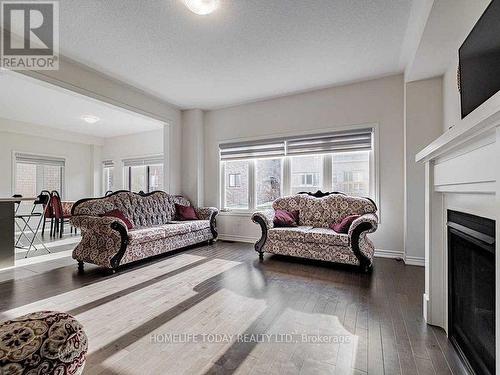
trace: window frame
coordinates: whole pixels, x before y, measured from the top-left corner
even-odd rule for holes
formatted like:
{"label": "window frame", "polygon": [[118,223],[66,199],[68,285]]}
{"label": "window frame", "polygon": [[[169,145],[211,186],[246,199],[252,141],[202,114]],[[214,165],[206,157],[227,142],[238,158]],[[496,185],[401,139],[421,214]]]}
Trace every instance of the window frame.
{"label": "window frame", "polygon": [[[320,134],[326,132],[348,130],[354,130],[369,127],[373,128],[372,143],[372,147],[369,153],[369,188],[370,194],[368,198],[372,199],[376,204],[378,208],[379,223],[381,215],[380,199],[379,158],[379,127],[378,123],[371,123],[345,127],[322,129],[310,132],[294,133],[275,134],[269,138],[280,136],[296,136]],[[248,209],[234,209],[225,207],[225,163],[217,153],[217,162],[219,167],[218,192],[219,206],[222,215],[248,215],[261,208],[256,206],[255,165],[255,159],[249,159],[249,186]],[[293,156],[261,158],[259,159],[281,159],[281,192],[282,196],[290,195],[292,181],[291,168],[291,159]],[[333,160],[332,153],[320,154],[304,154],[304,156],[309,155],[323,155],[323,169],[320,184],[321,182],[323,191],[332,191],[332,172]],[[242,142],[266,139],[262,137],[260,138],[251,138],[222,141],[217,145],[238,141]]]}
{"label": "window frame", "polygon": [[[164,170],[164,164],[156,163],[158,164],[150,164],[139,166],[145,168],[145,170],[146,190],[140,190],[145,192],[146,193],[150,193],[154,191],[152,190],[151,189],[151,175],[150,171],[152,166],[162,166]],[[123,169],[128,171],[128,172],[123,174],[126,185],[126,190],[131,191],[132,176],[131,172],[133,167],[139,167],[137,166],[124,166]],[[127,176],[128,178],[124,177]]]}
{"label": "window frame", "polygon": [[139,167],[145,167],[145,184],[146,182],[145,190],[139,190],[148,193],[152,192],[151,187],[151,167],[161,166],[163,175],[162,187],[165,191],[165,166],[164,155],[155,155],[136,157],[122,159],[121,163],[122,173],[122,185],[125,190],[131,191],[131,172],[132,168]]}

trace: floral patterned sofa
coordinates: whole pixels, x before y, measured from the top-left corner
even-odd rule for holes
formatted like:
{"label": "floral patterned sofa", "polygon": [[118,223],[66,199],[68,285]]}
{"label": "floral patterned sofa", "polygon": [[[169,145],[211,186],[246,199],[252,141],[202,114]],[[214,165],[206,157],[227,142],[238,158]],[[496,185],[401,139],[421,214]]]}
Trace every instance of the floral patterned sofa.
{"label": "floral patterned sofa", "polygon": [[[84,199],[76,202],[73,207],[71,221],[72,225],[81,229],[82,239],[73,252],[73,258],[79,262],[79,270],[83,270],[84,261],[115,270],[121,265],[129,263],[207,241],[211,244],[217,237],[217,232],[215,226],[215,218],[218,212],[217,208],[194,208],[199,220],[181,221],[176,221],[175,204],[190,206],[190,201],[181,196],[176,196],[160,191],[153,192],[148,194],[140,194],[127,191],[118,191],[105,197]],[[133,229],[129,230],[123,220],[113,217],[99,216],[116,209],[120,210],[133,223]]]}
{"label": "floral patterned sofa", "polygon": [[[378,225],[377,208],[374,202],[367,198],[361,198],[348,196],[341,193],[324,193],[318,192],[317,196],[309,194],[299,194],[280,198],[273,202],[273,209],[255,212],[252,217],[252,221],[260,225],[262,231],[262,235],[255,245],[255,249],[259,254],[261,260],[264,252],[355,265],[366,271],[371,270],[374,251],[374,244],[368,239],[367,234],[375,231]],[[275,227],[273,221],[276,209],[286,210],[290,212],[299,211],[298,227]],[[329,228],[332,223],[337,222],[346,216],[355,214],[360,216],[351,225],[347,234],[340,234]]]}
{"label": "floral patterned sofa", "polygon": [[84,368],[88,346],[87,337],[81,324],[69,314],[61,312],[47,311],[41,311],[32,313],[7,321],[0,323],[0,374],[53,375],[80,375]]}

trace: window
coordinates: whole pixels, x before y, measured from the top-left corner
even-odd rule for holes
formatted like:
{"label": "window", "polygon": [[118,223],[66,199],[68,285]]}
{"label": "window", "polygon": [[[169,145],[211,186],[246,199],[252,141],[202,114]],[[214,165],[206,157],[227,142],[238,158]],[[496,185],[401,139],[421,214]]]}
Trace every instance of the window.
{"label": "window", "polygon": [[64,159],[47,157],[28,154],[15,153],[15,179],[14,194],[19,194],[23,196],[32,197],[36,196],[43,190],[52,191],[56,189],[62,197],[64,193],[64,173],[65,163]]}
{"label": "window", "polygon": [[131,191],[136,192],[142,191],[147,193],[158,190],[163,190],[163,157],[158,156],[153,158],[128,159],[123,161],[124,165],[124,179],[126,188]]}
{"label": "window", "polygon": [[313,155],[309,156],[303,156],[291,157],[291,194],[295,194],[304,191],[315,192],[322,189],[321,179],[322,181],[323,160],[323,156]]}
{"label": "window", "polygon": [[261,208],[271,206],[273,201],[282,195],[281,187],[282,175],[282,159],[257,159],[255,162],[255,181],[256,203],[256,207]]}
{"label": "window", "polygon": [[104,192],[113,191],[114,189],[114,165],[112,161],[107,161],[103,162],[103,182]]}
{"label": "window", "polygon": [[240,210],[252,210],[271,206],[273,201],[281,196],[302,192],[331,191],[343,192],[349,195],[370,197],[375,199],[375,183],[372,163],[374,163],[372,128],[366,128],[307,136],[233,143],[219,145],[221,168],[221,205],[223,209]]}
{"label": "window", "polygon": [[351,152],[337,153],[332,155],[332,189],[335,191],[340,191],[350,195],[359,196],[370,196],[370,151],[361,151],[359,152]]}
{"label": "window", "polygon": [[237,173],[238,174],[232,173],[230,173],[229,176],[229,187],[240,187],[241,185],[241,174]]}
{"label": "window", "polygon": [[149,177],[149,191],[163,190],[163,165],[157,164],[159,165],[152,165],[148,166],[148,170],[147,173]]}
{"label": "window", "polygon": [[250,161],[229,161],[225,163],[225,190],[224,200],[226,208],[235,209],[249,209],[249,167]]}

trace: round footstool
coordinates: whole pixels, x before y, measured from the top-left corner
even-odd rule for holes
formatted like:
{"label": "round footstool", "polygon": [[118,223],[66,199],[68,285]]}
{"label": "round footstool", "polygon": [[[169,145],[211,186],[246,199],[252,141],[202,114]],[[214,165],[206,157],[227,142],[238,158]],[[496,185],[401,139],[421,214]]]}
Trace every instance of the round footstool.
{"label": "round footstool", "polygon": [[65,313],[49,311],[42,311],[28,314],[15,319],[0,323],[0,375],[36,375],[46,374],[55,375],[78,375],[83,371],[88,345],[87,338],[80,323],[70,315]]}

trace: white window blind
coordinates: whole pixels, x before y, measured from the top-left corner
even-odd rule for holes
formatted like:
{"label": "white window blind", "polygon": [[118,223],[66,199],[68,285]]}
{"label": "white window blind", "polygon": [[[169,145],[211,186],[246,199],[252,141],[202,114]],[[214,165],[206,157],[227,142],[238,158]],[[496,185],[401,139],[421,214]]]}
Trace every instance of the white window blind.
{"label": "white window blind", "polygon": [[359,129],[318,134],[307,136],[287,137],[256,141],[229,143],[219,144],[220,154],[221,161],[233,160],[263,158],[267,158],[308,154],[321,154],[337,152],[356,151],[371,150],[372,146],[373,128]]}
{"label": "white window blind", "polygon": [[35,155],[20,153],[15,153],[16,162],[21,163],[27,164],[46,165],[58,166],[65,167],[65,159],[61,158]]}
{"label": "white window blind", "polygon": [[163,155],[159,155],[159,156],[146,157],[140,158],[136,158],[124,159],[123,162],[124,167],[137,166],[145,166],[150,165],[163,164],[164,163],[164,159]]}
{"label": "white window blind", "polygon": [[314,154],[318,154],[338,152],[371,150],[372,146],[372,139],[373,129],[370,128],[347,131],[341,131],[332,133],[322,134],[304,137],[290,138],[286,140],[286,144],[287,148],[286,155]]}
{"label": "white window blind", "polygon": [[220,156],[221,160],[233,160],[276,157],[280,157],[285,155],[285,144],[284,139],[269,139],[269,140],[245,142],[230,143],[220,144]]}

